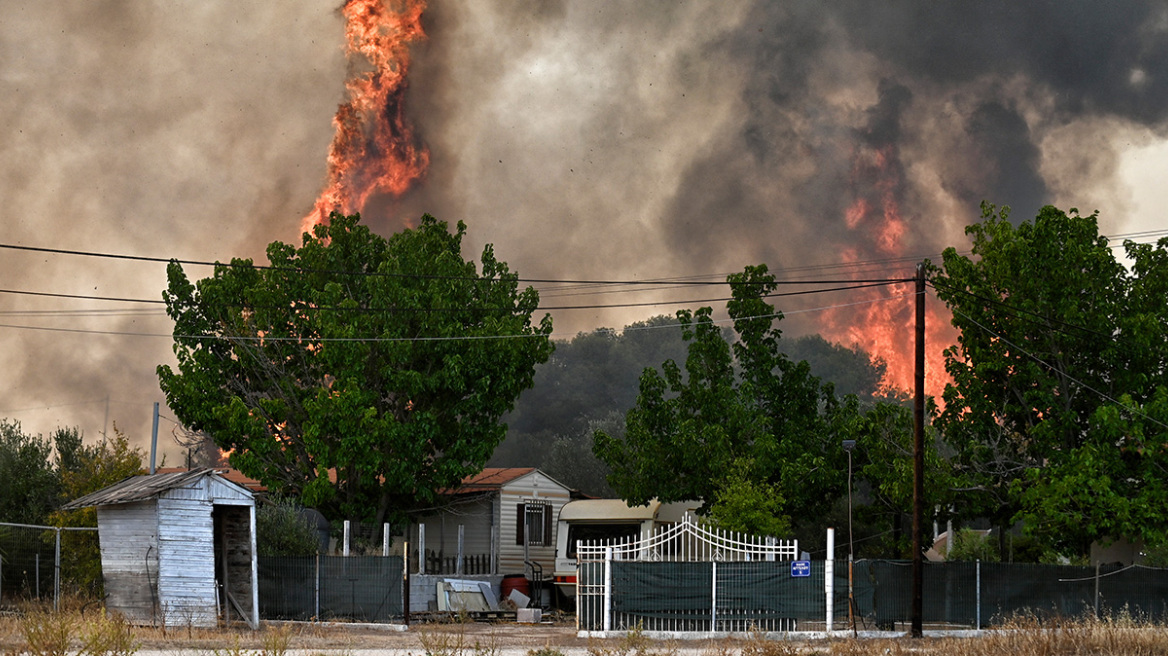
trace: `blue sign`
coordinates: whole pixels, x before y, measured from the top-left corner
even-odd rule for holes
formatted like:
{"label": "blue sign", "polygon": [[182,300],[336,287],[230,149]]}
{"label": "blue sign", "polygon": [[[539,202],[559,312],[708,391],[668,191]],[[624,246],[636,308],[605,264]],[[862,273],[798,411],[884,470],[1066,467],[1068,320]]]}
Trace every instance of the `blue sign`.
{"label": "blue sign", "polygon": [[791,561],[791,577],[810,577],[811,573],[811,561]]}

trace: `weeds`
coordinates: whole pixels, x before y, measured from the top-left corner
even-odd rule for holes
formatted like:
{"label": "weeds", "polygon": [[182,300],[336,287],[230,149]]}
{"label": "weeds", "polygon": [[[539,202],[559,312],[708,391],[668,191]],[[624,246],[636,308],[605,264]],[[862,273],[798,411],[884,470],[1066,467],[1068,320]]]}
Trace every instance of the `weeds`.
{"label": "weeds", "polygon": [[141,644],[135,638],[130,626],[121,614],[108,614],[104,609],[86,621],[80,637],[81,647],[78,656],[131,656],[139,650]]}
{"label": "weeds", "polygon": [[71,613],[56,613],[44,610],[36,610],[27,613],[20,618],[20,625],[27,652],[32,656],[66,656],[74,635],[77,616]]}
{"label": "weeds", "polygon": [[666,642],[658,651],[658,644],[653,640],[644,634],[642,627],[639,625],[629,631],[615,644],[610,647],[606,647],[590,640],[587,649],[589,656],[677,656],[678,650],[676,644],[672,642]]}

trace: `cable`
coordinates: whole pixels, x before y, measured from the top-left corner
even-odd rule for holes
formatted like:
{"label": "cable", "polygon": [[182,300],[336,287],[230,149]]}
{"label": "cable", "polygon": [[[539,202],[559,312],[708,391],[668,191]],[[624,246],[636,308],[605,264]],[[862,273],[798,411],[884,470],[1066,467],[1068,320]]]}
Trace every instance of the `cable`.
{"label": "cable", "polygon": [[[543,337],[539,334],[517,335],[428,337],[397,338],[346,338],[254,337],[247,336],[233,337],[217,335],[175,335],[171,333],[152,333],[121,331],[107,331],[8,324],[0,323],[0,328],[6,328],[65,333],[122,336],[201,340],[278,341],[329,342],[394,342],[417,341],[444,341],[502,339],[521,337]],[[913,296],[915,292],[874,299],[805,309],[782,311],[758,316],[713,320],[717,324],[732,323],[737,320],[745,320],[757,318],[768,318],[828,310],[898,299]],[[659,326],[627,327],[623,330],[645,330],[661,328],[676,328],[681,324],[665,324]],[[574,337],[577,333],[553,333],[546,336],[550,339]]]}

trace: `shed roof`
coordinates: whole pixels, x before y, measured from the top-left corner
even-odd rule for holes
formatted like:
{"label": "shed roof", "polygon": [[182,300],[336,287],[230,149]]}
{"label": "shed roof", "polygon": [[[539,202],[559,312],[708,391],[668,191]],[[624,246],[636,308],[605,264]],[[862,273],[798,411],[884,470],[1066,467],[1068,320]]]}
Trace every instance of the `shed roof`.
{"label": "shed roof", "polygon": [[225,479],[212,469],[199,469],[195,470],[132,476],[115,484],[79,498],[63,505],[61,510],[71,510],[94,506],[102,506],[142,501],[158,497],[169,490],[192,487],[204,478],[210,476],[233,488],[237,488],[251,497],[251,492],[245,488]]}

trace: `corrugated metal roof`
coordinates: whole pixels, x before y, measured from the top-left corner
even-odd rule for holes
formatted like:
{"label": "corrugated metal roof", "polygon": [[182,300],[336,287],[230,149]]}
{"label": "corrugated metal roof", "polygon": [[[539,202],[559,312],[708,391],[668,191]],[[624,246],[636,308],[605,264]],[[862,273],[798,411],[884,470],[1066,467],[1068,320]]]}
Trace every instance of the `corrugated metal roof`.
{"label": "corrugated metal roof", "polygon": [[213,468],[133,476],[115,484],[62,505],[61,510],[71,510],[95,506],[103,506],[141,501],[154,498],[169,490],[190,487],[204,477],[213,475],[221,479]]}

